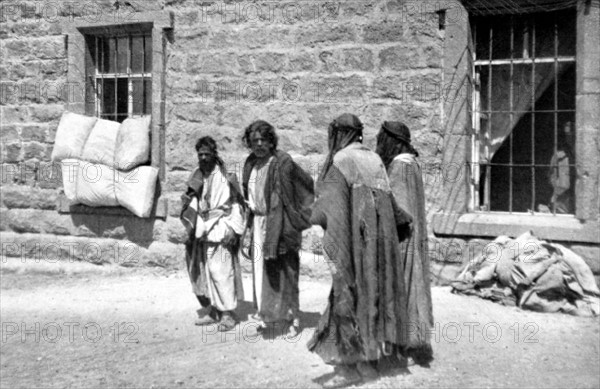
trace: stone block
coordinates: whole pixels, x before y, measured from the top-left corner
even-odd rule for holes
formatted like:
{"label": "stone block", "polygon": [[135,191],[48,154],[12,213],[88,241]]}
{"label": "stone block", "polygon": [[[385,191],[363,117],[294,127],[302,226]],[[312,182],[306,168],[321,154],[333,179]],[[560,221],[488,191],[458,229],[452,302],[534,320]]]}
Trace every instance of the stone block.
{"label": "stone block", "polygon": [[49,159],[49,155],[47,153],[46,145],[42,144],[38,142],[25,142],[23,144],[24,154],[23,158],[26,160],[32,159],[36,159],[39,161],[43,161]]}
{"label": "stone block", "polygon": [[169,192],[164,195],[164,196],[167,200],[168,204],[168,209],[169,213],[168,216],[178,218],[181,212],[181,208],[182,204],[181,199],[181,193],[173,192]]}
{"label": "stone block", "polygon": [[215,29],[209,39],[208,44],[208,49],[220,49],[224,48],[250,50],[267,47],[272,48],[285,48],[293,46],[295,37],[294,29],[287,26],[273,25],[262,25],[259,27],[248,25],[242,30],[235,30],[230,28],[222,29]]}
{"label": "stone block", "polygon": [[186,67],[189,74],[207,74],[230,75],[239,73],[239,67],[236,54],[230,53],[204,53],[202,54],[196,54],[188,56]]}
{"label": "stone block", "polygon": [[353,26],[349,25],[331,24],[323,24],[319,25],[315,25],[313,28],[305,28],[297,30],[296,40],[295,44],[301,46],[316,47],[314,46],[325,44],[329,45],[346,43],[351,42],[355,42],[356,38],[356,33]]}
{"label": "stone block", "polygon": [[4,205],[3,203],[0,203],[0,231],[9,231],[10,229],[7,218],[6,217],[6,213],[8,210]]}
{"label": "stone block", "polygon": [[384,120],[398,120],[402,121],[403,117],[396,116],[391,113],[390,112],[395,105],[396,104],[376,103],[368,104],[360,111],[362,112],[359,116],[364,126],[363,132],[363,136],[366,142],[372,141],[375,142],[375,138]]}
{"label": "stone block", "polygon": [[426,58],[418,48],[414,46],[398,45],[382,50],[379,54],[380,68],[386,70],[403,71],[411,69],[424,68],[427,66]]}
{"label": "stone block", "polygon": [[0,133],[0,140],[2,143],[6,143],[13,142],[20,140],[19,132],[17,126],[11,125],[4,125],[2,126],[2,130]]}
{"label": "stone block", "polygon": [[47,130],[48,125],[26,125],[21,127],[21,139],[24,141],[34,141],[43,143],[47,141],[47,136],[46,138]]}
{"label": "stone block", "polygon": [[427,128],[433,110],[435,106],[430,107],[421,105],[417,102],[405,102],[402,104],[395,104],[390,107],[389,113],[390,117],[397,118],[408,126],[412,134],[413,133],[417,133]]}
{"label": "stone block", "polygon": [[418,15],[412,15],[406,18],[406,25],[408,29],[407,39],[416,42],[420,45],[425,45],[434,41],[442,42],[442,34],[439,28],[439,15],[434,12],[425,12]]}
{"label": "stone block", "polygon": [[286,60],[287,56],[285,54],[275,53],[261,53],[254,55],[253,61],[254,59],[254,67],[256,71],[261,72],[271,72],[275,73],[279,72],[284,69],[286,64]]}
{"label": "stone block", "polygon": [[268,111],[265,104],[252,104],[246,101],[237,103],[232,102],[223,106],[222,123],[223,126],[235,128],[237,129],[237,134],[234,138],[241,140],[244,128],[254,121],[260,119],[269,120],[267,119]]}
{"label": "stone block", "polygon": [[15,23],[11,23],[5,27],[6,38],[40,37],[46,36],[61,35],[61,28],[60,23],[43,20],[40,21],[30,20]]}
{"label": "stone block", "polygon": [[358,48],[356,49],[346,49],[342,51],[342,55],[344,67],[347,70],[352,70],[371,71],[373,68],[373,53],[368,49]]}
{"label": "stone block", "polygon": [[[292,106],[279,101],[270,105],[261,118],[269,122],[276,127],[276,131],[285,130],[289,130],[294,131],[297,135],[299,141],[301,137],[308,135],[313,131],[310,127],[306,106],[302,105],[298,105]],[[249,122],[244,125],[248,125],[251,122]]]}
{"label": "stone block", "polygon": [[166,192],[179,192],[183,193],[187,188],[187,181],[191,173],[191,170],[187,171],[171,171],[167,172],[166,177],[166,184],[164,190]]}
{"label": "stone block", "polygon": [[185,228],[178,217],[172,217],[167,219],[165,226],[166,238],[169,242],[179,244],[183,244],[187,241],[188,237],[187,232]]}
{"label": "stone block", "polygon": [[[12,63],[7,61],[4,66],[4,75],[2,79],[4,81],[22,81],[22,79],[28,76],[26,66],[21,63]],[[7,83],[4,84],[7,85]],[[3,99],[4,101],[4,96]]]}
{"label": "stone block", "polygon": [[313,72],[317,67],[317,61],[314,54],[310,52],[305,52],[297,53],[293,52],[295,53],[288,54],[288,62],[285,68],[285,71],[290,72],[301,72],[306,71]]}
{"label": "stone block", "polygon": [[201,123],[196,126],[206,127],[210,125],[216,125],[220,120],[220,116],[224,108],[209,103],[199,102],[193,102],[191,103],[176,104],[170,112],[171,112],[174,117],[188,122]]}
{"label": "stone block", "polygon": [[67,63],[66,59],[61,59],[59,60],[48,60],[40,62],[40,73],[44,76],[44,80],[54,80],[67,75]]}
{"label": "stone block", "polygon": [[335,11],[336,6],[339,7],[339,11],[341,12],[343,19],[357,17],[357,16],[378,18],[380,17],[380,13],[384,11],[385,2],[377,0],[363,0],[359,1],[353,1],[332,3],[330,19],[340,22],[342,21],[338,15],[336,18]]}
{"label": "stone block", "polygon": [[65,111],[64,105],[54,104],[49,105],[35,105],[29,107],[30,116],[33,121],[44,123],[48,123],[57,122]]}
{"label": "stone block", "polygon": [[29,111],[27,107],[19,106],[0,106],[0,116],[2,119],[2,124],[4,125],[8,124],[12,124],[29,121],[30,116]]}
{"label": "stone block", "polygon": [[406,28],[406,24],[400,19],[395,20],[386,20],[364,26],[362,33],[362,39],[364,43],[374,44],[378,44],[390,42],[403,42]]}
{"label": "stone block", "polygon": [[441,43],[437,43],[439,44],[434,44],[422,47],[423,53],[424,58],[425,56],[425,62],[427,67],[434,68],[442,68],[443,52],[443,47]]}
{"label": "stone block", "polygon": [[56,190],[50,190],[26,186],[6,185],[4,183],[0,189],[4,206],[8,208],[24,208],[47,209],[51,210],[56,208],[57,194]]}
{"label": "stone block", "polygon": [[335,103],[331,104],[322,102],[319,104],[315,104],[307,108],[311,125],[314,128],[327,130],[330,123],[337,117],[343,113],[348,112],[355,112],[359,109],[359,104],[353,105]]}
{"label": "stone block", "polygon": [[327,135],[324,130],[320,132],[308,130],[301,134],[301,138],[302,154],[322,154],[327,152]]}
{"label": "stone block", "polygon": [[19,233],[42,233],[44,230],[42,224],[38,218],[32,218],[33,214],[37,216],[40,213],[35,210],[27,209],[23,209],[18,212],[11,210],[6,212],[5,216],[7,220],[8,228],[12,231]]}
{"label": "stone block", "polygon": [[346,102],[359,103],[368,98],[368,84],[366,79],[358,75],[353,75],[348,77],[330,77],[322,78],[317,81],[317,100],[320,102],[332,104]]}
{"label": "stone block", "polygon": [[320,72],[337,72],[342,71],[343,67],[342,60],[339,51],[324,50],[319,53],[318,56],[320,63]]}
{"label": "stone block", "polygon": [[49,37],[42,37],[29,40],[11,39],[6,40],[5,46],[8,58],[19,58],[22,60],[26,61],[38,59],[58,59],[66,57],[65,40],[64,36]]}
{"label": "stone block", "polygon": [[21,152],[22,148],[22,144],[19,142],[5,143],[3,142],[0,146],[2,151],[0,156],[2,163],[14,163],[19,162],[23,160]]}
{"label": "stone block", "polygon": [[403,102],[437,102],[441,101],[443,88],[441,77],[441,72],[436,70],[424,70],[416,72],[409,71],[398,74],[390,75],[378,75],[373,79],[372,94],[372,98],[389,98]]}

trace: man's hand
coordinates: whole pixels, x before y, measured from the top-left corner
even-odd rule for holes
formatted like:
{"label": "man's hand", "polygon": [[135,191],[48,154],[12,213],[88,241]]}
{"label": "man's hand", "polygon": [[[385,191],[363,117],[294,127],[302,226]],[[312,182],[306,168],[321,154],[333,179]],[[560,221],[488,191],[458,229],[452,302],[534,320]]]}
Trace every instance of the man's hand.
{"label": "man's hand", "polygon": [[181,195],[182,208],[181,209],[183,210],[187,208],[191,202],[192,201],[192,197],[184,193],[184,194]]}
{"label": "man's hand", "polygon": [[227,231],[223,239],[223,244],[227,247],[234,247],[238,242],[238,235],[234,232],[232,228],[228,226]]}

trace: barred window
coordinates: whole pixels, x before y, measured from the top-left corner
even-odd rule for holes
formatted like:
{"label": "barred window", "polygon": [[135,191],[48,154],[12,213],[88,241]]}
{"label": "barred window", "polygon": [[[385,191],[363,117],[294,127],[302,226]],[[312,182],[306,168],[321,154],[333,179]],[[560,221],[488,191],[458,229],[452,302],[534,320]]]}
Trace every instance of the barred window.
{"label": "barred window", "polygon": [[575,59],[576,14],[574,10],[521,15],[493,16],[478,16],[472,18],[474,90],[473,97],[473,146],[472,209],[482,211],[545,213],[575,213],[575,112],[576,72]]}
{"label": "barred window", "polygon": [[91,36],[87,39],[90,45],[90,52],[93,57],[93,69],[92,73],[94,96],[93,101],[96,116],[106,119],[121,122],[127,118],[152,114],[152,43],[151,30],[146,31],[134,31],[123,34],[106,36],[100,35]]}

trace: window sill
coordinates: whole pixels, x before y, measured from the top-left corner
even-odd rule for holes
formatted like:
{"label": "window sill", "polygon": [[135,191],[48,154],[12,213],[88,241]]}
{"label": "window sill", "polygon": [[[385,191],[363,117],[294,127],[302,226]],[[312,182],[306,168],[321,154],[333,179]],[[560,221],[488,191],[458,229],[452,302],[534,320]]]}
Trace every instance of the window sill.
{"label": "window sill", "polygon": [[[63,214],[96,215],[111,216],[128,217],[141,219],[126,208],[120,206],[110,207],[93,207],[81,204],[70,205],[69,201],[64,194],[59,194],[57,202],[57,207],[58,213]],[[154,206],[149,217],[144,219],[159,219],[166,220],[168,213],[168,203],[166,197],[160,197],[154,201]]]}
{"label": "window sill", "polygon": [[600,244],[599,222],[595,221],[589,221],[583,222],[571,215],[540,215],[493,213],[468,213],[464,214],[450,213],[437,213],[433,215],[432,224],[433,232],[437,235],[451,235],[485,237],[495,237],[503,235],[514,237],[530,230],[538,237],[545,240],[590,243]]}

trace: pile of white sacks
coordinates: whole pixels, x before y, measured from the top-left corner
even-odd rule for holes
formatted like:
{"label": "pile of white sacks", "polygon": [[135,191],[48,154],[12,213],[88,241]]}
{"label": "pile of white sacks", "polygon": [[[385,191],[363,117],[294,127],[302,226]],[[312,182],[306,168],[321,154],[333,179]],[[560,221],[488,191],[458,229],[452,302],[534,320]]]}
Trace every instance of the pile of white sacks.
{"label": "pile of white sacks", "polygon": [[104,206],[122,206],[140,218],[150,216],[155,196],[158,169],[148,165],[150,161],[150,117],[128,118],[123,123],[81,115],[65,111],[58,126],[52,157],[52,161],[61,162],[64,192],[71,205],[82,204],[93,207]]}

